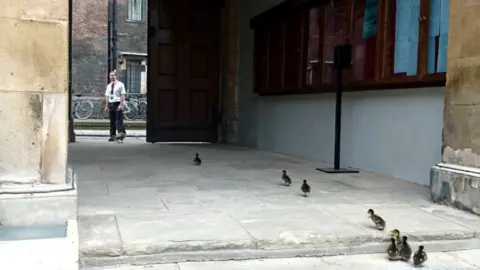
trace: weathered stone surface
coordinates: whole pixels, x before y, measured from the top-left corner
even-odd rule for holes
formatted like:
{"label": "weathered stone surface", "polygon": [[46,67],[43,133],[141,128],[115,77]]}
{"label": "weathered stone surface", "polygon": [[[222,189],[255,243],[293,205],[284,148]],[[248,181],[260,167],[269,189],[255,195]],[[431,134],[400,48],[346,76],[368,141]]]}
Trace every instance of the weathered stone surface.
{"label": "weathered stone surface", "polygon": [[79,220],[79,229],[80,251],[83,255],[106,256],[120,256],[122,253],[122,245],[115,218],[116,217],[107,215],[108,216],[80,217]]}
{"label": "weathered stone surface", "polygon": [[22,91],[53,92],[66,93],[68,89],[68,22],[43,22],[0,18],[0,31],[3,35],[0,45],[0,62],[7,63],[0,66],[0,90],[11,91]]}
{"label": "weathered stone surface", "polygon": [[464,251],[450,252],[449,255],[453,256],[476,267],[477,268],[479,268],[480,266],[480,250],[468,250]]}
{"label": "weathered stone surface", "polygon": [[[2,150],[0,154],[0,180],[22,182],[65,183],[65,174],[66,170],[68,130],[67,114],[68,110],[67,95],[62,93],[43,93],[15,92],[0,92],[0,120],[3,124],[4,128],[0,130],[0,146]],[[16,117],[16,121],[11,121],[12,114]]]}
{"label": "weathered stone surface", "polygon": [[117,217],[124,250],[127,255],[153,254],[167,252],[178,252],[208,250],[237,249],[249,249],[254,247],[253,239],[232,219],[227,215],[220,213],[202,213],[188,215],[164,214],[120,215]]}
{"label": "weathered stone surface", "polygon": [[66,4],[64,0],[18,0],[18,2],[22,2],[22,19],[35,20],[40,20],[63,21],[68,21],[68,4]]}
{"label": "weathered stone surface", "polygon": [[449,33],[448,51],[447,56],[452,59],[476,56],[480,55],[480,51],[477,45],[478,41],[471,36],[480,32],[480,20],[477,13],[480,11],[480,6],[478,5],[471,4],[475,0],[469,0],[470,4],[465,3],[466,1],[450,1],[449,20]]}
{"label": "weathered stone surface", "polygon": [[5,195],[0,196],[0,220],[4,225],[17,226],[27,226],[42,225],[61,224],[68,220],[76,220],[77,216],[77,200],[76,193],[74,190],[67,192],[59,192],[56,194],[53,192],[49,194],[35,194],[11,195],[5,199]]}
{"label": "weathered stone surface", "polygon": [[0,10],[0,19],[1,17],[6,18],[20,18],[21,14],[21,10],[22,2],[20,1],[3,1],[2,3],[2,7]]}
{"label": "weathered stone surface", "polygon": [[[41,159],[41,149],[42,139],[41,134],[43,115],[42,95],[38,93],[18,92],[4,92],[0,91],[0,121],[2,125],[0,132],[0,181],[29,182],[41,182],[41,176],[40,167]],[[15,116],[15,121],[12,121],[12,116]],[[9,65],[2,65],[3,68]]]}
{"label": "weathered stone surface", "polygon": [[338,215],[340,219],[348,220],[351,224],[355,224],[357,229],[360,228],[368,229],[369,233],[376,239],[381,240],[385,240],[389,237],[384,234],[386,233],[374,229],[374,224],[368,217],[367,210],[372,209],[386,221],[386,232],[390,231],[397,228],[403,235],[407,235],[411,241],[427,241],[457,239],[468,239],[474,237],[474,229],[459,225],[453,221],[448,221],[440,217],[429,214],[413,206],[402,204],[366,204],[362,205],[338,204],[321,206],[322,208]]}
{"label": "weathered stone surface", "polygon": [[[84,270],[188,270],[286,270],[295,270],[299,269],[304,270],[333,269],[370,269],[377,270],[392,269],[403,270],[412,269],[411,263],[397,263],[389,261],[384,254],[369,254],[365,255],[341,256],[333,256],[318,258],[290,258],[230,261],[210,262],[190,262],[175,264],[163,264],[143,266],[121,266],[90,269],[90,267]],[[424,265],[423,269],[433,269],[437,270],[446,269],[475,269],[480,267],[480,250],[463,251],[455,252],[431,252],[427,250],[429,259]]]}
{"label": "weathered stone surface", "polygon": [[477,42],[474,37],[480,32],[480,19],[477,14],[480,10],[480,6],[473,1],[451,1],[449,13],[449,37],[447,57],[447,79],[444,118],[443,147],[448,150],[442,152],[442,161],[444,162],[469,166],[480,167],[480,140],[479,138],[480,130],[478,121],[480,113],[479,107],[480,101],[477,89],[480,84],[479,76],[480,70],[478,63],[480,55],[480,50]]}
{"label": "weathered stone surface", "polygon": [[85,215],[112,214],[128,214],[151,213],[166,212],[168,211],[163,204],[154,191],[150,190],[133,190],[133,189],[128,192],[122,192],[110,193],[110,195],[94,194],[83,193],[84,195],[79,198],[80,203],[79,208],[79,215]]}
{"label": "weathered stone surface", "polygon": [[41,146],[42,152],[42,160],[41,164],[42,180],[45,183],[56,183],[61,184],[65,182],[65,173],[67,169],[68,121],[68,95],[64,93],[43,93],[42,133],[42,142]]}
{"label": "weathered stone surface", "polygon": [[[473,236],[480,219],[474,216],[470,219],[454,213],[459,210],[451,209],[453,213],[427,208],[435,206],[431,201],[427,187],[362,172],[357,175],[337,175],[319,174],[310,163],[304,160],[290,158],[251,149],[226,145],[195,145],[145,144],[142,139],[128,138],[123,145],[106,143],[105,138],[80,137],[78,143],[70,145],[69,160],[85,181],[80,181],[79,214],[93,217],[108,213],[116,215],[125,253],[134,255],[158,254],[150,257],[161,262],[174,261],[216,259],[240,259],[308,255],[327,255],[384,252],[390,229],[397,228],[411,237],[413,245],[424,244],[431,250],[454,250],[471,248],[479,241]],[[387,220],[387,229],[382,232],[373,229],[366,213],[369,208],[373,208]],[[307,177],[312,187],[312,193],[306,198],[300,195],[300,180]],[[281,168],[287,168],[295,182],[290,188],[282,185]],[[190,162],[195,152],[200,152],[204,162],[201,166],[192,166]],[[141,262],[142,256],[127,257],[123,255],[114,262]],[[88,253],[88,261],[108,260],[105,255]],[[104,195],[106,185],[110,195]]]}
{"label": "weathered stone surface", "polygon": [[443,165],[432,167],[431,187],[430,185],[432,199],[433,201],[453,206],[460,209],[469,211],[480,215],[480,174],[478,169],[444,164]]}
{"label": "weathered stone surface", "polygon": [[373,241],[373,237],[365,228],[361,228],[349,223],[326,211],[318,209],[304,208],[300,211],[295,208],[249,212],[236,212],[231,215],[258,241],[258,247],[262,249],[278,249],[287,248],[318,247],[332,245],[357,245]]}
{"label": "weathered stone surface", "polygon": [[441,218],[457,224],[469,229],[469,230],[474,231],[477,238],[480,238],[480,217],[474,214],[471,214],[464,211],[459,211],[453,208],[443,205],[431,205],[423,207],[417,207],[421,210],[434,215]]}

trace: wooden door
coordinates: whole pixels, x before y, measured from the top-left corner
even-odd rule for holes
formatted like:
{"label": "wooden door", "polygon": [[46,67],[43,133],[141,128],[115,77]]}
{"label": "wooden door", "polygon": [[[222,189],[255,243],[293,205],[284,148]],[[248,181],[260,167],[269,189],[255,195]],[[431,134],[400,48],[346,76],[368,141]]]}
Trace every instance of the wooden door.
{"label": "wooden door", "polygon": [[150,0],[149,5],[148,82],[147,142],[154,142],[202,142],[213,142],[217,141],[218,113],[219,62],[220,8],[217,0]]}

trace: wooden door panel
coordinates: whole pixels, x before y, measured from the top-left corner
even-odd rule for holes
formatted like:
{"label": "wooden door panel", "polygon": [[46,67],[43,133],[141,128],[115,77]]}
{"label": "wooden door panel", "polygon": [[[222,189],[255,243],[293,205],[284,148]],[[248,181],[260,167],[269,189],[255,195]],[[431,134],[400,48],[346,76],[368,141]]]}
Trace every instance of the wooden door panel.
{"label": "wooden door panel", "polygon": [[203,126],[208,128],[210,116],[211,110],[210,112],[209,105],[210,105],[209,98],[208,90],[196,89],[192,89],[190,92],[190,122],[196,126]]}
{"label": "wooden door panel", "polygon": [[157,48],[159,59],[157,59],[158,63],[158,76],[164,75],[177,76],[178,74],[178,66],[177,61],[178,57],[177,56],[178,52],[176,44],[160,43]]}
{"label": "wooden door panel", "polygon": [[154,36],[149,38],[149,58],[148,93],[149,107],[147,121],[147,141],[153,142],[160,141],[216,141],[217,127],[215,114],[218,102],[218,80],[220,17],[220,7],[213,1],[185,0],[150,0],[149,5],[149,25]]}
{"label": "wooden door panel", "polygon": [[178,89],[158,89],[158,99],[155,103],[162,108],[161,114],[157,109],[157,118],[160,124],[175,124],[177,117],[177,105],[176,107],[178,96],[177,98]]}

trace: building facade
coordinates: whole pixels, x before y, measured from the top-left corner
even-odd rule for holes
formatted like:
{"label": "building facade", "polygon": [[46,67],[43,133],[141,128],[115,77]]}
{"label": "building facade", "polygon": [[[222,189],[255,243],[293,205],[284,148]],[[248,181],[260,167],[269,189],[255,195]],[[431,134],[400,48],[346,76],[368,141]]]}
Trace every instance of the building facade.
{"label": "building facade", "polygon": [[[81,94],[95,99],[103,96],[103,92],[108,78],[108,1],[94,0],[73,0],[72,59],[72,90],[74,94]],[[145,95],[146,89],[147,30],[147,0],[118,0],[118,21],[118,39],[117,46],[118,60],[117,67],[120,78],[125,84],[130,93],[141,94]]]}
{"label": "building facade", "polygon": [[[366,0],[340,0],[316,1],[308,7],[287,8],[289,16],[280,16],[281,11],[280,0],[246,1],[240,6],[240,55],[256,55],[252,58],[240,57],[238,87],[239,87],[238,136],[242,143],[266,150],[291,154],[323,162],[333,163],[335,97],[333,93],[335,78],[332,66],[334,45],[349,43],[353,46],[352,67],[344,72],[345,92],[343,105],[341,161],[343,165],[384,174],[423,185],[429,185],[430,167],[441,160],[443,120],[449,14],[449,1],[404,0],[400,1]],[[303,43],[301,35],[309,36]]]}
{"label": "building facade", "polygon": [[[221,95],[219,99],[224,108],[220,126],[228,141],[261,149],[304,157],[321,162],[331,162],[333,158],[333,132],[334,96],[328,86],[330,54],[327,45],[308,52],[308,44],[327,39],[319,44],[331,44],[350,39],[355,46],[353,65],[347,77],[349,92],[345,94],[342,161],[343,165],[380,173],[431,187],[433,199],[446,201],[480,214],[480,93],[480,43],[477,37],[480,30],[480,2],[472,0],[444,1],[402,0],[403,6],[392,0],[377,0],[377,10],[391,13],[377,13],[376,31],[356,30],[356,20],[344,19],[366,11],[367,4],[358,10],[354,7],[360,0],[338,1],[312,1],[320,5],[311,5],[313,16],[320,13],[324,17],[286,16],[265,16],[261,24],[252,23],[250,19],[278,5],[280,0],[229,0],[223,10],[222,53]],[[75,186],[67,166],[69,57],[76,62],[80,57],[69,53],[69,7],[67,1],[30,1],[28,6],[21,1],[7,1],[6,8],[0,10],[0,27],[4,29],[0,49],[0,61],[5,64],[0,67],[0,121],[7,124],[0,132],[0,191],[13,194],[1,194],[5,200],[0,212],[0,218],[4,224],[31,224],[33,213],[54,219],[67,220],[75,214],[75,195],[64,194],[65,189],[74,192]],[[150,93],[163,90],[158,100],[149,99],[151,113],[166,107],[172,111],[170,115],[152,113],[147,126],[159,119],[165,121],[175,118],[175,110],[166,99],[175,100],[173,88],[157,87],[160,81],[149,83]],[[95,46],[105,32],[99,30],[93,34],[84,33],[86,52],[94,59]],[[161,68],[167,71],[173,69],[171,65],[150,56],[149,74],[158,74]],[[398,32],[391,24],[418,34],[392,43]],[[264,36],[279,40],[280,47],[265,52],[266,43],[260,42]],[[208,113],[199,101],[206,95],[197,90],[194,111]],[[298,44],[298,33],[313,36],[307,42]],[[446,74],[442,62],[446,34],[448,34],[446,53]],[[103,86],[99,72],[106,76],[105,68],[91,73],[98,76],[98,84]],[[62,212],[59,197],[72,204]],[[88,17],[102,10],[84,7]],[[345,26],[336,26],[335,16],[343,17]],[[369,57],[375,58],[373,68],[361,59]],[[35,211],[27,211],[26,202],[36,207]],[[376,34],[375,51],[369,47]],[[158,14],[161,9],[157,6],[149,11]],[[318,29],[306,22],[318,21]],[[254,34],[258,28],[269,35]],[[76,0],[74,6],[81,6],[82,2]],[[398,22],[394,15],[406,19]],[[448,16],[448,33],[444,30]],[[274,25],[271,29],[257,25]],[[327,83],[318,87],[304,86]],[[440,7],[425,4],[439,3]],[[294,11],[294,7],[286,6],[289,11]],[[417,58],[416,66],[410,61]],[[91,68],[98,67],[91,61]],[[296,3],[309,1],[290,1]]]}

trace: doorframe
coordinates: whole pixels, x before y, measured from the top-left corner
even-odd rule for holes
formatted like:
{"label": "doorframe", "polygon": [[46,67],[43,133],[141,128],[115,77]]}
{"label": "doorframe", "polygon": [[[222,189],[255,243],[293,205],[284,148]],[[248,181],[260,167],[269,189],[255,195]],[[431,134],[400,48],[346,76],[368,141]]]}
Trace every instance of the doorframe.
{"label": "doorframe", "polygon": [[[219,5],[218,14],[220,23],[217,30],[218,35],[216,42],[216,47],[218,48],[217,59],[218,68],[217,75],[218,84],[217,93],[217,115],[212,116],[214,124],[216,126],[215,130],[216,136],[214,144],[223,139],[223,131],[226,127],[224,124],[224,105],[223,103],[224,93],[226,89],[225,73],[224,69],[227,65],[226,64],[227,59],[225,59],[225,47],[228,43],[223,41],[223,37],[224,32],[228,31],[228,27],[223,26],[224,22],[228,22],[226,8],[226,0],[212,0]],[[150,64],[154,61],[151,57],[151,52],[153,49],[150,45],[151,32],[150,24],[152,17],[151,1],[152,2],[157,0],[147,0],[147,63],[149,63],[149,67],[147,71],[146,89],[147,91],[146,95],[147,103],[154,104],[149,102],[153,88],[152,75],[155,71],[151,68]],[[149,115],[154,114],[152,106],[147,106],[146,129],[148,135],[148,128],[152,128],[152,124],[149,125]],[[213,1],[211,0],[195,0],[198,1]],[[148,141],[148,136],[146,137],[147,142],[156,143],[154,142]]]}

